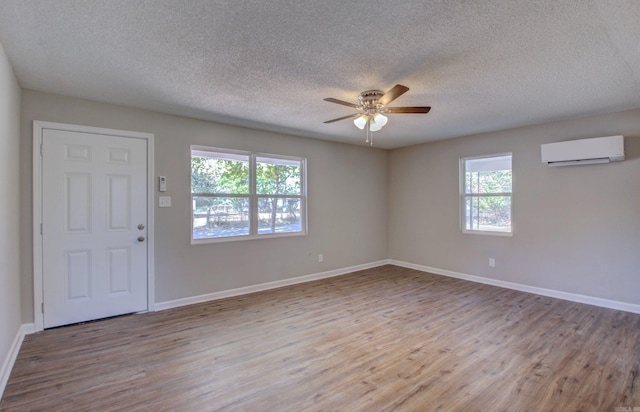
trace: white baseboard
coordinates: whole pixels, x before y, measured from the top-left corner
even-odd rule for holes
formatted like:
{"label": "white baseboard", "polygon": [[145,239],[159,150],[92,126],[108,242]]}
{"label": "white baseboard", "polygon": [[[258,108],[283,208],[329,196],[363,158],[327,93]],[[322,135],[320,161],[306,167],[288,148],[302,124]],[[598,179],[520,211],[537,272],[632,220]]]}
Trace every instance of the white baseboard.
{"label": "white baseboard", "polygon": [[343,275],[349,273],[381,266],[389,263],[387,259],[364,264],[323,272],[291,278],[239,288],[190,297],[163,302],[155,303],[154,308],[157,311],[210,301],[273,289],[296,284]]}
{"label": "white baseboard", "polygon": [[313,274],[245,287],[174,300],[156,303],[154,307],[157,311],[236,296],[312,281],[341,275],[389,264],[435,274],[509,289],[550,297],[607,308],[640,314],[640,305],[560,291],[521,284],[451,271],[392,259],[386,259],[379,261]]}
{"label": "white baseboard", "polygon": [[26,334],[34,333],[34,323],[30,324],[24,324],[19,328],[10,348],[2,364],[2,368],[0,370],[0,399],[1,399],[7,384],[16,359],[17,357],[23,341]]}
{"label": "white baseboard", "polygon": [[22,328],[25,336],[26,335],[32,334],[36,332],[34,323],[29,323],[28,324],[24,324],[23,323]]}
{"label": "white baseboard", "polygon": [[550,297],[607,308],[640,314],[640,305],[577,294],[532,286],[473,275],[465,274],[437,268],[389,259],[388,263],[394,265],[408,268],[444,276],[466,280],[519,291]]}

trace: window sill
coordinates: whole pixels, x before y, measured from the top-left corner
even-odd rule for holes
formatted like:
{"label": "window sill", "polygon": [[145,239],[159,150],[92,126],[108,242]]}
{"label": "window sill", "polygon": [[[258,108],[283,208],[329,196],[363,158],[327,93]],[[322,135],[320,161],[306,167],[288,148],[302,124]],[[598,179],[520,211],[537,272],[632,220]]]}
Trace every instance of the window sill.
{"label": "window sill", "polygon": [[466,234],[481,235],[495,236],[502,237],[513,237],[513,232],[511,232],[487,231],[473,230],[475,231],[465,230],[463,228],[462,233]]}
{"label": "window sill", "polygon": [[221,237],[211,238],[191,239],[191,244],[194,245],[216,243],[236,242],[240,241],[270,239],[278,238],[291,237],[305,236],[308,234],[305,232],[288,232],[286,233],[277,233],[254,235],[247,235],[235,236]]}

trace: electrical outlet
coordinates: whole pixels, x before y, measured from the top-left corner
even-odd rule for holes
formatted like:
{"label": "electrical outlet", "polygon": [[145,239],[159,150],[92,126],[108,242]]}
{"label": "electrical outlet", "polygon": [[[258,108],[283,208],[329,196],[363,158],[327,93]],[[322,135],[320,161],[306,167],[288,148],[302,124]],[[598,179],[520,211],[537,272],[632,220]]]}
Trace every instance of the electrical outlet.
{"label": "electrical outlet", "polygon": [[324,260],[323,254],[319,254],[318,257],[318,262],[322,263]]}
{"label": "electrical outlet", "polygon": [[489,267],[495,267],[495,259],[493,258],[489,258]]}

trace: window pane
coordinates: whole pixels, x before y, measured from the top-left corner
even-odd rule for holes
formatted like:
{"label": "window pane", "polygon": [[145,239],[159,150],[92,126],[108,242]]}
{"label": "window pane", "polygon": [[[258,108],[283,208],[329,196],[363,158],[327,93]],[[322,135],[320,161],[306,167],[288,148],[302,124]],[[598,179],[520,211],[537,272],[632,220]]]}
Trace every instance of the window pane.
{"label": "window pane", "polygon": [[205,197],[193,196],[193,239],[215,238],[233,236],[249,235],[250,231],[249,197]]}
{"label": "window pane", "polygon": [[191,185],[192,193],[227,194],[249,194],[249,156],[192,150],[191,168],[192,172]]}
{"label": "window pane", "polygon": [[480,172],[487,171],[508,170],[512,170],[512,157],[509,153],[509,155],[498,156],[470,159],[465,159],[465,167],[467,172]]}
{"label": "window pane", "polygon": [[512,155],[501,156],[473,159],[468,159],[464,161],[465,177],[465,193],[511,193],[511,185]]}
{"label": "window pane", "polygon": [[467,196],[465,199],[465,230],[472,230],[504,232],[511,232],[511,196]]}
{"label": "window pane", "polygon": [[511,170],[502,170],[500,171],[466,172],[465,181],[466,193],[472,194],[510,193],[512,189],[511,180],[512,182]]}
{"label": "window pane", "polygon": [[262,197],[258,199],[258,211],[259,215],[258,224],[258,234],[294,232],[299,232],[302,230],[301,209],[301,202],[300,198],[268,198]]}
{"label": "window pane", "polygon": [[301,195],[301,162],[297,160],[292,160],[261,157],[256,157],[256,188],[257,194],[276,194]]}

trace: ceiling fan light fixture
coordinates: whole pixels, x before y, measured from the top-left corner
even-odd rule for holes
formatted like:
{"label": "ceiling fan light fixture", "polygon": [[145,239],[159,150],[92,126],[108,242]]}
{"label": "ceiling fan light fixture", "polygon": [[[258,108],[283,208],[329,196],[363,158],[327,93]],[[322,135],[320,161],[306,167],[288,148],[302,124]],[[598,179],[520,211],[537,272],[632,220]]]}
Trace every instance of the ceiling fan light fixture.
{"label": "ceiling fan light fixture", "polygon": [[388,118],[382,114],[378,113],[373,116],[372,121],[372,125],[375,124],[375,127],[372,128],[372,131],[377,131],[379,130],[387,124]]}
{"label": "ceiling fan light fixture", "polygon": [[355,119],[354,122],[355,126],[362,130],[366,125],[369,119],[369,117],[365,114],[363,114]]}
{"label": "ceiling fan light fixture", "polygon": [[376,123],[374,119],[371,119],[370,124],[370,131],[373,132],[379,131],[382,127],[380,124]]}

